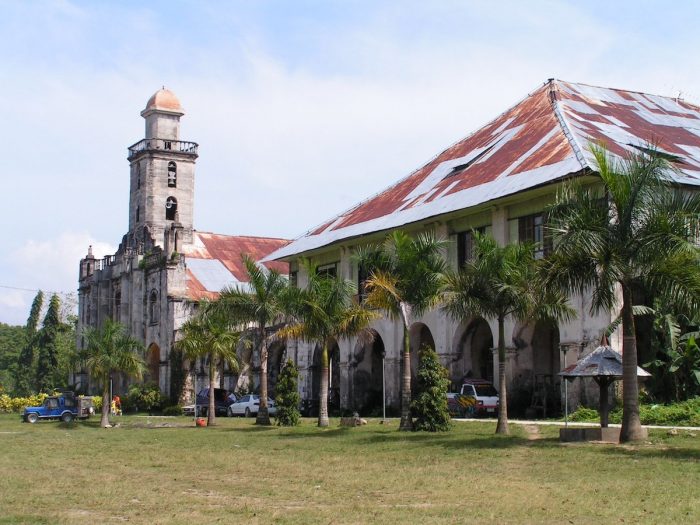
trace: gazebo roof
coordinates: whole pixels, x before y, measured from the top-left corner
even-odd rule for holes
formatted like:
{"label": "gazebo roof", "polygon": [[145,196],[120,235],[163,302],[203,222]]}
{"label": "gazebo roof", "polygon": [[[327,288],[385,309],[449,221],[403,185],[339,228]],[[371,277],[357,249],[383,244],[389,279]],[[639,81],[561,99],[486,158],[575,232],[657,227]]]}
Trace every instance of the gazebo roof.
{"label": "gazebo roof", "polygon": [[[608,344],[605,338],[603,343],[592,352],[578,361],[575,365],[570,365],[558,374],[566,378],[585,377],[598,377],[621,378],[623,374],[622,371],[622,358],[621,354],[614,350]],[[637,367],[637,373],[638,377],[647,377],[651,375],[640,367]]]}

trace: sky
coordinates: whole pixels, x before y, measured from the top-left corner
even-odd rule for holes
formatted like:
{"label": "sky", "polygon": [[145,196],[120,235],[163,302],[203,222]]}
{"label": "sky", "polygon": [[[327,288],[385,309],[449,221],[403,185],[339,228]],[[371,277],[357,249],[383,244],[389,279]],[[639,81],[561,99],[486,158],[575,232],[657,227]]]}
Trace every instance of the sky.
{"label": "sky", "polygon": [[410,173],[451,144],[497,116],[551,78],[684,98],[700,105],[700,2],[605,1],[333,0],[301,1],[66,1],[0,0],[0,148],[0,187],[3,193],[0,208],[0,323],[25,324],[35,291],[59,292],[66,303],[75,302],[79,262],[91,244],[97,257],[113,253],[127,229],[129,188],[128,146],[144,137],[144,121],[139,115],[149,97],[163,85],[177,94],[186,112],[181,122],[181,139],[198,142],[194,215],[195,229],[217,233],[295,238]]}

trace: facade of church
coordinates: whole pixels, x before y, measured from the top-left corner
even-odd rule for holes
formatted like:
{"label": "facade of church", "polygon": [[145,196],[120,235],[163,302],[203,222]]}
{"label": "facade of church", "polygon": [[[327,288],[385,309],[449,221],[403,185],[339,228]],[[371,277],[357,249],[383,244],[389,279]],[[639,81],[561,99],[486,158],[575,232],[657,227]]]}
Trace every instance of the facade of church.
{"label": "facade of church", "polygon": [[[195,171],[198,146],[195,142],[180,140],[180,120],[184,112],[176,96],[168,90],[162,88],[151,97],[141,115],[145,120],[145,138],[127,149],[130,169],[129,227],[115,254],[97,260],[89,248],[87,256],[80,261],[79,288],[78,334],[86,327],[99,327],[107,317],[126,325],[131,335],[141,341],[147,349],[148,380],[157,383],[163,393],[178,397],[179,393],[170,391],[175,381],[173,375],[182,371],[182,362],[173,362],[173,346],[178,337],[178,330],[193,313],[193,305],[203,298],[214,298],[223,287],[245,282],[246,276],[241,257],[244,253],[258,260],[288,243],[284,239],[223,235],[196,231],[193,226]],[[236,376],[224,373],[220,383],[227,388],[235,386]],[[78,373],[72,382],[85,388],[89,379],[85,373]],[[289,269],[287,263],[274,262],[265,264],[286,274]],[[122,393],[128,385],[124,378],[118,378],[114,386],[115,392]],[[206,369],[200,364],[196,372],[203,377]],[[78,346],[82,348],[85,343],[84,338],[78,335]]]}

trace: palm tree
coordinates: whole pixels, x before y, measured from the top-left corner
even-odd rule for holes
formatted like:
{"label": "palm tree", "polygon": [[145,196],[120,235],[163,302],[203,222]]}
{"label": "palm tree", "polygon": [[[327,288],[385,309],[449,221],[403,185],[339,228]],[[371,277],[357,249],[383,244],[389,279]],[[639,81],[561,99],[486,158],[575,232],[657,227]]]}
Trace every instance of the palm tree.
{"label": "palm tree", "polygon": [[141,342],[128,335],[124,326],[107,318],[101,329],[89,328],[85,331],[86,346],[80,357],[92,376],[97,378],[101,382],[103,389],[102,398],[101,427],[106,428],[110,426],[108,415],[110,410],[110,380],[113,374],[120,372],[137,379],[141,378],[145,369],[145,363],[140,353],[144,350]]}
{"label": "palm tree", "polygon": [[591,312],[609,311],[621,305],[623,345],[623,415],[620,440],[624,442],[642,439],[644,435],[639,416],[637,368],[637,354],[633,308],[633,291],[640,286],[655,291],[671,304],[683,304],[697,311],[700,301],[700,267],[698,263],[698,247],[692,243],[697,234],[697,223],[700,212],[700,195],[673,185],[668,176],[671,168],[666,159],[651,146],[642,152],[620,159],[612,158],[602,146],[592,146],[592,151],[596,160],[601,184],[587,187],[570,184],[562,188],[549,212],[549,228],[553,237],[555,252],[548,262],[549,279],[572,292],[583,293],[592,289]]}
{"label": "palm tree", "polygon": [[454,319],[461,320],[476,316],[498,320],[499,406],[496,434],[509,434],[507,414],[507,394],[505,364],[506,357],[504,323],[509,315],[519,321],[544,319],[555,321],[560,319],[567,320],[573,316],[573,310],[569,307],[564,293],[548,290],[537,283],[537,265],[532,244],[512,244],[500,247],[493,237],[473,232],[474,244],[474,256],[457,272],[451,272],[445,277],[443,301],[443,308]]}
{"label": "palm tree", "polygon": [[366,306],[383,310],[394,320],[401,320],[403,327],[403,351],[402,355],[403,369],[401,395],[401,413],[400,430],[412,430],[413,424],[410,408],[411,400],[411,370],[409,332],[411,323],[436,304],[439,298],[440,282],[445,269],[445,261],[441,252],[447,242],[430,233],[423,233],[414,239],[402,231],[398,230],[389,234],[383,244],[367,246],[359,250],[356,257],[360,266],[370,273],[364,285],[367,292]]}
{"label": "palm tree", "polygon": [[240,334],[231,323],[231,319],[213,305],[215,303],[203,302],[199,304],[199,313],[184,324],[181,329],[182,337],[176,344],[192,362],[198,358],[207,357],[209,364],[209,393],[207,417],[207,426],[215,425],[215,392],[216,384],[215,377],[218,367],[226,363],[233,369],[237,369],[236,349],[240,339]]}
{"label": "palm tree", "polygon": [[249,283],[247,288],[239,287],[230,287],[222,290],[217,306],[228,314],[243,322],[252,323],[257,333],[256,339],[259,344],[258,351],[261,366],[260,377],[260,404],[255,424],[264,425],[271,425],[268,409],[268,377],[267,373],[268,357],[268,329],[280,322],[284,315],[285,309],[285,297],[289,288],[287,279],[278,272],[258,266],[254,260],[244,254],[243,259],[248,276]]}
{"label": "palm tree", "polygon": [[308,274],[308,284],[306,288],[295,292],[291,301],[292,321],[279,332],[281,336],[318,343],[321,348],[321,375],[320,382],[318,427],[325,427],[329,426],[328,411],[329,366],[329,344],[334,340],[351,337],[364,331],[372,320],[376,318],[376,314],[360,306],[353,301],[357,290],[353,282],[339,278],[319,274],[315,266],[305,260],[303,264]]}

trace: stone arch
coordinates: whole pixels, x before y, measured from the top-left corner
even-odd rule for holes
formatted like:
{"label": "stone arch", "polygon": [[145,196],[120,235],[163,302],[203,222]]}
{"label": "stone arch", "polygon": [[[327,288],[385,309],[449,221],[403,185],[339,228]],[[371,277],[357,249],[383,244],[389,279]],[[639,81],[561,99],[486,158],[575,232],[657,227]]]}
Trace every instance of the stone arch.
{"label": "stone arch", "polygon": [[454,358],[451,363],[450,370],[450,377],[454,387],[459,387],[465,378],[479,378],[493,382],[494,376],[494,363],[493,350],[494,344],[493,335],[489,324],[483,317],[477,317],[462,323],[455,334],[453,350]]}
{"label": "stone arch", "polygon": [[419,350],[425,345],[436,349],[435,343],[432,333],[427,325],[421,322],[416,322],[409,328],[409,341],[411,353],[411,388],[412,392],[415,390],[416,376],[419,364]]}
{"label": "stone arch", "polygon": [[280,371],[281,371],[286,355],[286,345],[284,341],[279,340],[271,343],[268,349],[268,363],[267,367],[268,371],[268,393],[270,397],[275,397],[275,389]]}
{"label": "stone arch", "polygon": [[160,384],[160,347],[155,343],[151,343],[148,348],[146,353],[147,375],[147,381],[152,382],[158,385]]}
{"label": "stone arch", "polygon": [[383,339],[376,330],[370,330],[371,338],[360,338],[355,346],[351,362],[352,380],[352,408],[363,415],[379,414],[382,407],[382,383],[384,378],[383,361],[385,354],[385,347]]}

